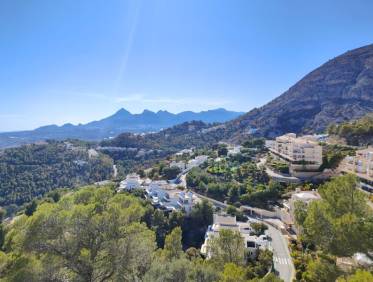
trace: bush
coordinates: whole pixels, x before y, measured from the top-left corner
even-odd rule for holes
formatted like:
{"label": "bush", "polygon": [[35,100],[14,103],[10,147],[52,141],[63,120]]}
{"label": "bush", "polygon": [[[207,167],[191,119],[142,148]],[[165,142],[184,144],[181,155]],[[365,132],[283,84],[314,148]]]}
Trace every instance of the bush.
{"label": "bush", "polygon": [[252,222],[251,227],[252,227],[254,232],[253,231],[254,235],[258,236],[263,235],[268,228],[268,226],[262,223],[255,223],[257,222],[253,223]]}

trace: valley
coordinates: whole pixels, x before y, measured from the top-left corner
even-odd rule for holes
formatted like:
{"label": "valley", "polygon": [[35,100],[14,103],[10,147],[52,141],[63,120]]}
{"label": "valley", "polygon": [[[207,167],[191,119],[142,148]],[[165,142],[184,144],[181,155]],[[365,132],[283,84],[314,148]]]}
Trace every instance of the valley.
{"label": "valley", "polygon": [[164,111],[133,114],[123,109],[108,118],[82,125],[45,126],[32,131],[0,134],[0,278],[6,281],[145,281],[265,282],[372,281],[373,223],[373,121],[371,115],[373,111],[373,44],[345,53],[327,62],[307,75],[287,91],[267,104],[243,114],[222,109],[174,114]]}

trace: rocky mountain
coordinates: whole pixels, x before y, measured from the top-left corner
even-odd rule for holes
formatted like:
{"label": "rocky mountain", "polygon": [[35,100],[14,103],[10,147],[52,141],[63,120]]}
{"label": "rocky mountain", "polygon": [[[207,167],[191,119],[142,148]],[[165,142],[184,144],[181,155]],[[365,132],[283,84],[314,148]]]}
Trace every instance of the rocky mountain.
{"label": "rocky mountain", "polygon": [[234,120],[225,124],[226,136],[236,141],[254,130],[258,134],[273,137],[287,132],[304,133],[323,132],[329,124],[342,122],[357,119],[373,111],[373,44],[349,51],[327,62],[307,75],[288,90],[277,98],[260,108],[256,108]]}
{"label": "rocky mountain", "polygon": [[141,114],[133,114],[122,108],[113,115],[98,121],[94,121],[83,125],[66,124],[62,126],[52,125],[45,126],[29,131],[12,132],[0,133],[0,148],[16,146],[49,139],[62,140],[69,138],[91,141],[97,141],[116,136],[124,132],[137,133],[156,132],[162,129],[171,127],[175,125],[194,120],[207,123],[224,122],[235,118],[244,113],[229,111],[221,108],[219,109],[204,111],[198,113],[187,111],[176,114],[164,111],[153,112],[145,109]]}
{"label": "rocky mountain", "polygon": [[[373,111],[373,45],[368,45],[348,52],[329,61],[307,75],[287,91],[272,101],[260,108],[256,108],[237,118],[222,124],[214,125],[205,125],[197,127],[192,131],[186,131],[184,125],[182,139],[170,138],[166,131],[162,131],[154,135],[147,135],[140,138],[142,140],[135,140],[139,144],[148,144],[156,140],[156,145],[147,146],[154,149],[161,144],[165,147],[173,147],[188,136],[188,141],[190,145],[210,144],[221,140],[234,141],[241,141],[251,135],[255,135],[271,137],[290,132],[303,133],[323,132],[331,124],[336,124],[357,119]],[[113,146],[128,146],[127,142],[132,139],[130,135],[122,135],[108,142]]]}

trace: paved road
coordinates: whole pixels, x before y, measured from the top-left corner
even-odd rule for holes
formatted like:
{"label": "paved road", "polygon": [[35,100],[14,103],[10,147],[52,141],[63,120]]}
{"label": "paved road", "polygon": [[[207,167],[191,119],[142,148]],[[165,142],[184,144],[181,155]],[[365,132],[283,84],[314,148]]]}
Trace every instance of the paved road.
{"label": "paved road", "polygon": [[289,252],[287,240],[282,234],[279,230],[268,224],[268,232],[272,238],[271,245],[273,253],[274,268],[277,275],[286,282],[291,282],[295,272],[292,260]]}
{"label": "paved road", "polygon": [[[273,253],[274,269],[277,275],[286,282],[291,282],[295,272],[293,263],[290,254],[288,247],[288,242],[286,237],[282,234],[280,230],[276,228],[269,224],[267,224],[268,228],[268,232],[272,238],[271,245],[271,249]],[[193,193],[199,198],[208,200],[215,206],[223,209],[227,207],[227,204],[224,203],[194,192]],[[185,179],[187,174],[183,174],[181,177],[181,182],[186,188],[186,183]],[[262,221],[262,220],[254,218],[250,218],[253,220]],[[273,213],[274,212],[266,211],[269,213]],[[253,208],[247,207],[251,209]]]}
{"label": "paved road", "polygon": [[272,170],[267,167],[266,168],[266,172],[269,176],[269,177],[278,182],[293,183],[298,184],[296,183],[300,183],[300,179],[296,177],[290,176],[285,176],[276,172]]}
{"label": "paved road", "polygon": [[228,205],[224,203],[211,198],[205,196],[197,193],[193,191],[193,192],[198,198],[205,199],[207,200],[215,206],[215,207],[223,209],[227,208]]}
{"label": "paved road", "polygon": [[265,167],[266,172],[270,177],[276,181],[280,182],[293,183],[298,183],[301,181],[298,178],[290,176],[285,176],[281,174],[277,173],[265,166],[266,162],[266,158],[261,158],[257,164],[257,166],[258,168],[263,167]]}
{"label": "paved road", "polygon": [[[286,282],[291,282],[295,272],[293,264],[288,247],[288,242],[286,237],[282,234],[280,230],[277,229],[271,225],[267,224],[269,234],[272,239],[271,244],[271,249],[273,253],[274,268],[277,275]],[[205,199],[211,202],[215,206],[221,208],[225,208],[228,206],[224,203],[199,194],[194,192],[199,198]],[[255,218],[250,218],[251,220],[256,221],[262,221],[261,219]]]}

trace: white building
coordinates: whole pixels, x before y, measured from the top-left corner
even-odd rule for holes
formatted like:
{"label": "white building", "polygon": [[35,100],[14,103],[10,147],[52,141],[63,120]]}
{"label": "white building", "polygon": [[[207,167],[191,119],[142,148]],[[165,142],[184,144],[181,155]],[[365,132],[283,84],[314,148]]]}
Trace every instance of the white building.
{"label": "white building", "polygon": [[290,201],[294,203],[294,202],[299,201],[306,203],[307,205],[311,202],[315,200],[320,200],[321,198],[321,196],[315,191],[302,191],[297,189],[297,191],[296,192],[292,194]]}
{"label": "white building", "polygon": [[238,145],[229,145],[227,149],[228,149],[228,151],[227,155],[229,156],[233,156],[239,154],[241,152],[242,146]]}
{"label": "white building", "polygon": [[194,197],[192,192],[186,192],[188,193],[182,192],[180,192],[178,196],[178,200],[177,203],[181,210],[183,210],[188,214],[191,212],[194,204]]}
{"label": "white building", "polygon": [[170,168],[172,167],[176,167],[183,171],[184,170],[186,169],[186,163],[182,161],[179,162],[173,161],[170,164]]}
{"label": "white building", "polygon": [[295,193],[294,192],[288,202],[284,202],[284,205],[286,213],[282,215],[282,221],[288,225],[289,227],[293,227],[295,222],[294,211],[295,213],[295,203],[300,201],[304,203],[308,206],[312,201],[320,200],[321,198],[320,194],[316,191],[302,191],[298,188]]}
{"label": "white building", "polygon": [[293,133],[289,133],[282,136],[277,137],[274,142],[266,142],[266,146],[268,146],[271,152],[288,161],[291,163],[299,163],[304,162],[304,163],[312,165],[312,164],[320,166],[323,162],[322,153],[322,146],[318,145],[317,139],[312,136],[308,136],[298,137]]}
{"label": "white building", "polygon": [[152,203],[155,207],[163,209],[167,211],[173,211],[180,210],[185,211],[188,215],[191,211],[196,201],[196,198],[192,192],[184,192],[173,188],[166,183],[162,181],[153,181],[146,189],[146,196]]}
{"label": "white building", "polygon": [[243,222],[237,222],[235,216],[222,215],[214,214],[214,218],[213,225],[209,226],[205,236],[205,241],[201,248],[201,253],[205,255],[208,259],[212,256],[209,252],[209,243],[214,237],[219,236],[220,230],[227,229],[240,233],[244,240],[244,248],[246,248],[250,257],[255,258],[257,255],[260,248],[264,249],[269,247],[269,242],[262,236],[260,237],[251,235],[253,231],[249,223]]}
{"label": "white building", "polygon": [[187,168],[188,169],[189,169],[200,166],[201,165],[208,160],[208,156],[204,155],[199,155],[201,156],[198,156],[193,159],[188,161]]}
{"label": "white building", "polygon": [[141,187],[142,181],[139,175],[134,173],[132,174],[128,174],[125,180],[121,181],[119,188],[119,190],[130,190],[137,189]]}
{"label": "white building", "polygon": [[289,133],[278,137],[273,141],[269,140],[265,142],[266,147],[268,148],[271,154],[275,159],[279,159],[283,162],[288,163],[289,167],[289,174],[294,177],[298,178],[298,180],[306,180],[318,177],[323,173],[320,169],[323,162],[323,157],[322,146],[319,145],[317,137],[312,135],[298,137],[293,133]]}
{"label": "white building", "polygon": [[275,148],[275,145],[276,141],[274,140],[265,140],[265,147],[269,149],[273,148],[271,149]]}
{"label": "white building", "polygon": [[169,183],[165,180],[154,180],[156,181],[152,181],[149,185],[149,189],[164,189],[166,190],[170,188]]}
{"label": "white building", "polygon": [[188,155],[189,155],[193,153],[193,149],[184,149],[175,154],[178,156],[181,156],[185,154]]}
{"label": "white building", "polygon": [[357,175],[361,182],[361,187],[365,190],[369,192],[373,193],[373,147],[369,147],[369,148],[361,150],[356,151],[355,156],[349,156],[345,158],[341,165],[342,171],[349,173],[353,173],[353,174]]}

